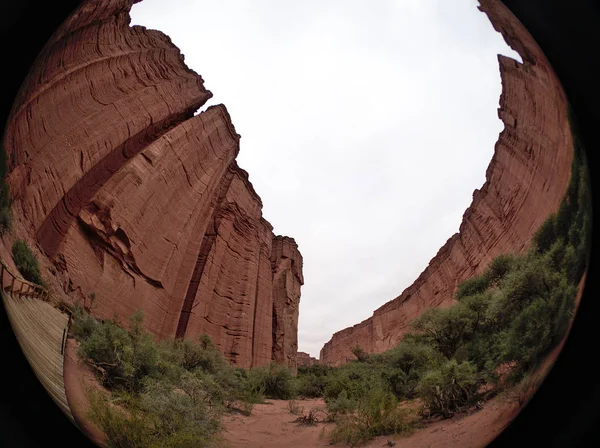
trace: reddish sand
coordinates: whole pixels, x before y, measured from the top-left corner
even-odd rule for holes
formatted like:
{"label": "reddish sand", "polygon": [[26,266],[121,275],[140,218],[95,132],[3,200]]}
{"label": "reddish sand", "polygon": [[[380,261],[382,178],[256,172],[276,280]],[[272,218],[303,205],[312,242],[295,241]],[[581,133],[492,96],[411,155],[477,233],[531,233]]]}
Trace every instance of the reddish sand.
{"label": "reddish sand", "polygon": [[[480,411],[470,414],[430,423],[408,435],[400,435],[379,437],[363,446],[368,447],[378,447],[387,446],[386,441],[391,440],[396,442],[396,447],[411,448],[477,448],[486,446],[503,431],[519,413],[520,407],[514,393],[508,392],[486,402]],[[291,448],[302,448],[331,446],[340,447],[344,445],[330,445],[327,435],[333,428],[333,424],[318,423],[314,426],[305,426],[292,422],[297,417],[290,412],[287,400],[270,400],[268,404],[255,405],[251,416],[227,416],[224,420],[225,429],[223,436],[232,448],[252,447],[261,448],[278,448],[283,446]],[[525,397],[525,402],[530,399],[554,364],[566,340],[566,336],[561,343],[549,354],[539,370],[532,375],[533,382]],[[324,403],[320,398],[311,400],[296,400],[297,405],[304,408],[305,413],[311,409],[325,409]],[[586,278],[585,273],[579,285],[579,289],[576,299],[576,310],[578,308]],[[569,330],[573,322],[571,319]]]}
{"label": "reddish sand", "polygon": [[[266,404],[260,404],[255,406],[250,416],[236,415],[227,415],[223,421],[225,428],[222,435],[232,448],[251,447],[255,448],[270,447],[313,447],[330,446],[328,440],[319,436],[324,428],[328,430],[333,429],[333,424],[302,425],[292,422],[298,417],[291,413],[286,400],[268,400]],[[325,410],[323,399],[296,400],[296,402],[306,413],[311,409]],[[321,418],[325,414],[320,413]]]}
{"label": "reddish sand", "polygon": [[[345,445],[330,445],[327,435],[335,426],[330,423],[319,423],[313,426],[301,425],[293,422],[296,417],[289,409],[287,400],[269,400],[267,404],[256,405],[251,416],[231,415],[224,419],[225,430],[222,435],[232,448],[252,447],[261,448],[278,448],[283,446],[292,448],[336,446],[341,447]],[[431,423],[409,435],[400,435],[379,437],[364,445],[366,447],[380,447],[386,445],[387,440],[394,440],[397,447],[425,447],[473,448],[485,446],[503,430],[517,413],[519,404],[504,397],[498,397],[486,403],[481,411],[471,414]],[[310,400],[297,400],[296,405],[304,407],[305,413],[310,409],[324,409],[324,403],[320,398]]]}
{"label": "reddish sand", "polygon": [[85,418],[86,413],[89,407],[89,403],[85,392],[87,388],[105,391],[96,379],[91,369],[78,357],[77,352],[78,343],[74,338],[69,337],[66,342],[63,373],[65,384],[65,390],[68,402],[75,420],[80,429],[90,437],[96,444],[103,445],[106,439],[104,433],[96,426]]}
{"label": "reddish sand", "polygon": [[[249,417],[236,414],[226,415],[223,421],[225,430],[222,435],[227,446],[233,448],[265,448],[276,447],[303,448],[332,446],[340,448],[344,445],[330,445],[327,434],[334,428],[334,424],[320,422],[314,426],[301,425],[293,421],[298,417],[290,412],[288,400],[270,400],[265,404],[256,405]],[[482,410],[470,414],[457,416],[450,419],[432,422],[410,434],[379,437],[364,445],[366,447],[385,447],[388,440],[396,441],[396,447],[413,448],[445,447],[450,448],[475,448],[487,446],[506,427],[519,412],[519,405],[512,392],[492,399],[485,403]],[[78,424],[91,439],[100,445],[105,440],[105,436],[97,427],[86,420],[85,416],[89,403],[85,395],[85,388],[90,387],[105,391],[98,383],[91,369],[80,360],[76,354],[77,342],[69,337],[66,345],[64,367],[65,391],[74,417]],[[541,381],[552,367],[564,344],[564,340],[551,353],[534,376],[536,381]],[[320,419],[324,417],[325,404],[321,398],[310,400],[296,400],[296,405],[303,409],[305,413],[312,409],[316,410]],[[585,277],[581,281],[576,303],[578,307]],[[529,398],[539,385],[528,391]]]}

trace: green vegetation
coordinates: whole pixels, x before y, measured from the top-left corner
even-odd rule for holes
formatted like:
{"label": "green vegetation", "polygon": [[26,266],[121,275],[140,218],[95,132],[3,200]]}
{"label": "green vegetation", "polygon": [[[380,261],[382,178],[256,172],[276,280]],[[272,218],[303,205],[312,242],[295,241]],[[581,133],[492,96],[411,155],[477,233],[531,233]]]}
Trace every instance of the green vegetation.
{"label": "green vegetation", "polygon": [[532,382],[537,369],[549,353],[564,337],[574,310],[577,287],[587,267],[591,238],[591,197],[588,171],[581,143],[574,131],[574,155],[570,183],[558,210],[542,223],[533,238],[530,250],[524,254],[506,254],[496,257],[482,274],[461,282],[454,297],[457,303],[451,307],[429,309],[410,324],[412,329],[395,348],[381,354],[369,355],[358,346],[351,351],[357,359],[336,368],[319,365],[300,368],[297,380],[299,394],[308,397],[324,397],[330,417],[337,425],[332,435],[333,441],[354,444],[363,442],[376,435],[405,431],[411,426],[406,413],[400,412],[398,403],[419,399],[423,415],[438,415],[448,417],[471,407],[508,387],[524,402],[536,383]]}
{"label": "green vegetation", "polygon": [[75,306],[71,333],[80,343],[78,354],[94,368],[101,383],[111,392],[110,397],[97,393],[90,393],[90,418],[106,432],[111,447],[179,447],[183,446],[206,447],[219,443],[220,419],[225,412],[239,412],[248,415],[255,404],[263,401],[264,397],[284,399],[293,398],[296,394],[294,377],[288,369],[275,365],[247,370],[230,366],[208,336],[204,335],[196,341],[181,340],[156,342],[143,326],[143,314],[138,311],[129,320],[127,331],[114,320],[98,321],[80,306]]}
{"label": "green vegetation", "polygon": [[24,240],[16,240],[12,247],[12,253],[13,259],[17,268],[23,277],[27,280],[43,286],[44,284],[42,279],[38,262],[33,254]]}
{"label": "green vegetation", "polygon": [[[230,366],[206,335],[195,341],[155,342],[143,328],[143,316],[138,312],[131,317],[127,331],[112,321],[99,322],[81,308],[76,308],[72,332],[81,343],[79,353],[95,367],[102,383],[112,392],[110,397],[92,393],[90,416],[107,434],[111,447],[215,446],[219,443],[220,419],[224,412],[250,413],[253,406],[268,397],[289,400],[289,408],[300,424],[312,424],[323,420],[336,422],[330,435],[332,443],[361,444],[376,436],[410,431],[423,416],[441,416],[446,418],[474,407],[495,394],[506,391],[524,403],[538,384],[538,369],[548,354],[565,336],[574,308],[578,285],[586,269],[591,241],[591,202],[588,173],[581,144],[574,133],[575,151],[570,182],[558,210],[542,223],[533,238],[530,250],[523,254],[504,254],[493,259],[484,272],[461,283],[454,296],[456,303],[450,307],[430,309],[411,322],[411,330],[396,347],[382,354],[369,354],[358,345],[351,350],[356,359],[339,367],[320,365],[299,368],[297,378],[285,367],[273,365],[245,370]],[[312,410],[307,415],[293,399],[297,397],[324,397],[328,414],[321,420]]]}
{"label": "green vegetation", "polygon": [[290,400],[296,396],[296,385],[294,377],[292,373],[287,367],[272,363],[267,367],[257,367],[248,371],[247,378],[247,387],[249,392],[259,396],[264,395],[266,398]]}
{"label": "green vegetation", "polygon": [[411,430],[409,412],[399,406],[398,399],[385,388],[377,388],[369,393],[362,396],[356,403],[355,412],[347,412],[335,418],[336,426],[330,435],[331,443],[343,443],[353,446],[366,442],[372,438],[381,435],[405,432]]}

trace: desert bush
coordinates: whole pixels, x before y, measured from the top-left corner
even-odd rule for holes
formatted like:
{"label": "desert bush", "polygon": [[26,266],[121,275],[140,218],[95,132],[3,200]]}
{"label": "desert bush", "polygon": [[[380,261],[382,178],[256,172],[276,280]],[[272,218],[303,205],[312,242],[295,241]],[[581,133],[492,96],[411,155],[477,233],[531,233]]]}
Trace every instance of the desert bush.
{"label": "desert bush", "polygon": [[473,319],[472,315],[466,307],[456,306],[446,308],[431,308],[426,311],[411,323],[412,328],[420,333],[424,336],[424,341],[448,358],[451,358],[459,347],[470,337],[473,331]]}
{"label": "desert bush", "polygon": [[296,397],[296,383],[291,371],[286,367],[272,363],[267,367],[257,367],[249,370],[248,375],[247,384],[248,390],[260,395],[264,394],[267,398],[288,400]]}
{"label": "desert bush", "polygon": [[41,275],[39,265],[35,257],[24,240],[19,239],[15,241],[12,247],[12,256],[18,270],[25,279],[40,285],[44,285]]}
{"label": "desert bush", "polygon": [[342,390],[336,398],[327,400],[326,403],[327,410],[331,420],[335,420],[338,415],[344,415],[353,412],[356,408],[357,404],[355,400],[348,398],[348,394],[346,390]]}
{"label": "desert bush", "polygon": [[316,425],[319,421],[319,416],[320,412],[313,409],[310,409],[308,413],[304,413],[301,409],[300,414],[294,422],[299,423],[303,425]]}
{"label": "desert bush", "polygon": [[490,279],[485,275],[481,275],[472,277],[460,283],[455,294],[456,300],[460,300],[460,298],[464,296],[468,296],[484,292],[490,285]]}
{"label": "desert bush", "polygon": [[418,392],[420,397],[433,416],[437,414],[447,417],[451,416],[454,412],[459,411],[475,402],[478,387],[481,383],[478,376],[476,367],[468,361],[459,364],[456,360],[452,359],[437,369],[427,372],[420,381],[418,388]]}
{"label": "desert bush", "polygon": [[334,368],[327,365],[316,364],[311,366],[300,366],[298,369],[298,373],[296,379],[296,384],[297,394],[302,397],[311,398],[323,397],[324,392]]}
{"label": "desert bush", "polygon": [[357,401],[372,390],[379,387],[386,387],[391,389],[389,385],[386,381],[385,370],[387,366],[380,363],[369,363],[353,361],[337,368],[329,377],[323,394],[326,403],[337,398],[345,390],[348,398],[352,400]]}
{"label": "desert bush", "polygon": [[109,388],[113,388],[119,385],[127,385],[130,383],[132,367],[130,360],[132,349],[131,340],[127,332],[111,321],[107,321],[93,328],[91,334],[81,342],[78,352],[82,358],[90,360],[95,366],[100,368],[102,372],[101,381],[103,385]]}
{"label": "desert bush", "polygon": [[[495,284],[502,279],[512,270],[517,266],[518,260],[518,256],[511,254],[502,254],[493,259],[488,266],[486,270],[485,276],[491,285]],[[462,296],[469,295],[473,295],[473,293],[468,294],[462,294]],[[459,295],[456,300],[460,299],[461,295]],[[481,288],[478,292],[484,292]]]}
{"label": "desert bush", "polygon": [[356,345],[352,350],[353,355],[357,358],[357,361],[362,362],[366,362],[369,358],[369,357],[368,353],[363,350],[359,345]]}
{"label": "desert bush", "polygon": [[366,442],[377,436],[398,433],[410,430],[407,412],[399,407],[399,403],[397,399],[390,391],[383,388],[376,388],[362,398],[357,404],[355,412],[339,415],[336,419],[336,426],[330,435],[331,443],[342,443],[353,446]]}
{"label": "desert bush", "polygon": [[382,372],[383,376],[389,384],[393,393],[400,399],[407,399],[414,398],[416,394],[416,388],[422,374],[426,371],[441,364],[445,359],[443,355],[432,347],[422,342],[418,342],[408,337],[393,349],[378,355],[372,355],[372,362],[383,365]]}
{"label": "desert bush", "polygon": [[91,336],[95,329],[99,324],[97,320],[84,310],[83,308],[76,304],[72,307],[73,309],[73,319],[70,328],[70,330],[74,337],[79,341],[85,340]]}
{"label": "desert bush", "polygon": [[142,448],[151,447],[154,442],[154,436],[150,418],[141,411],[134,409],[128,412],[110,402],[109,399],[97,391],[89,391],[88,396],[90,405],[87,416],[92,422],[96,423],[105,434],[107,438],[107,448]]}
{"label": "desert bush", "polygon": [[296,381],[296,387],[298,395],[304,397],[309,398],[313,398],[322,397],[325,389],[327,385],[327,376],[318,376],[312,372],[307,374],[298,374]]}
{"label": "desert bush", "polygon": [[220,431],[220,418],[224,410],[221,400],[215,399],[214,387],[207,386],[207,378],[185,372],[176,386],[163,381],[150,379],[146,380],[143,391],[140,395],[140,408],[148,414],[156,418],[155,428],[158,432],[170,434],[189,430],[191,426],[205,438]]}
{"label": "desert bush", "polygon": [[159,351],[150,334],[143,329],[143,314],[139,312],[130,317],[130,328],[129,332],[120,327],[115,321],[109,320],[102,323],[95,322],[91,316],[82,314],[80,310],[75,314],[73,333],[80,340],[79,355],[88,360],[102,372],[101,381],[108,388],[122,387],[128,390],[140,390],[142,386],[142,381],[146,376],[153,375],[159,372]]}
{"label": "desert bush", "polygon": [[121,448],[204,447],[215,446],[216,437],[220,429],[220,415],[218,409],[212,409],[204,403],[201,385],[183,382],[183,389],[175,389],[164,383],[147,384],[147,388],[139,398],[131,400],[126,408],[97,392],[90,394],[90,409],[88,415],[106,434],[109,447]]}
{"label": "desert bush", "polygon": [[540,227],[535,233],[532,241],[534,246],[538,253],[544,253],[549,250],[552,245],[557,239],[556,222],[556,215],[552,214]]}
{"label": "desert bush", "polygon": [[227,363],[210,338],[206,335],[202,335],[196,343],[188,340],[177,340],[175,343],[175,348],[181,351],[181,364],[183,368],[190,371],[198,368],[210,373],[217,373],[222,371],[228,367]]}

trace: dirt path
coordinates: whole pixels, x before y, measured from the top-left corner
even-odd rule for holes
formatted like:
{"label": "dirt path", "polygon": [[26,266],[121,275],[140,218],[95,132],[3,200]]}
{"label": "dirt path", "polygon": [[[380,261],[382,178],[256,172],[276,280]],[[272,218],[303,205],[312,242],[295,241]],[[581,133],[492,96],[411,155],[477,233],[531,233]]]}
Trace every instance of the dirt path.
{"label": "dirt path", "polygon": [[[305,426],[292,422],[297,417],[290,413],[287,400],[269,400],[267,404],[256,405],[251,416],[227,416],[224,420],[225,429],[223,436],[231,448],[253,447],[258,448],[278,448],[282,447],[297,448],[324,447],[343,447],[344,445],[330,445],[327,435],[335,425],[320,423],[314,426]],[[487,402],[481,411],[468,415],[431,423],[409,435],[402,435],[379,437],[363,446],[368,447],[385,447],[388,439],[396,442],[396,447],[417,448],[437,447],[460,448],[477,448],[486,446],[507,426],[518,411],[518,405],[500,396]],[[324,403],[320,398],[311,400],[297,400],[296,403],[306,411],[310,409],[325,409]]]}
{"label": "dirt path", "polygon": [[85,416],[89,407],[89,403],[85,392],[86,388],[92,388],[105,391],[96,379],[92,371],[78,356],[76,352],[79,344],[73,338],[69,337],[66,342],[64,361],[64,382],[67,400],[75,421],[80,429],[97,444],[101,445],[106,441],[106,437],[102,431],[92,423],[87,420]]}
{"label": "dirt path", "polygon": [[[327,435],[335,426],[331,423],[319,423],[313,426],[301,425],[293,421],[298,417],[291,413],[288,400],[268,400],[266,404],[260,404],[255,406],[250,417],[237,414],[228,414],[223,418],[224,430],[222,434],[228,448],[282,448],[343,447],[344,445],[330,445]],[[517,402],[501,395],[486,402],[482,410],[471,414],[429,423],[410,434],[379,437],[364,445],[364,447],[380,447],[387,446],[387,440],[394,440],[396,448],[475,448],[484,447],[497,437],[519,412],[519,406]],[[74,339],[68,338],[66,347],[64,362],[64,379],[67,398],[73,414],[80,427],[98,444],[105,440],[104,434],[96,427],[85,420],[85,413],[89,405],[84,392],[86,387],[94,387],[100,390],[104,390],[98,383],[90,369],[76,355],[77,344]],[[562,349],[564,341],[551,352],[535,376],[540,379],[544,377],[553,364]],[[324,411],[326,406],[321,398],[309,400],[296,400],[296,404],[306,412],[312,409]],[[580,299],[583,280],[576,300],[578,305]]]}
{"label": "dirt path", "polygon": [[[244,448],[248,447],[257,448],[280,448],[321,447],[330,446],[327,438],[321,436],[322,430],[328,431],[333,428],[333,424],[326,424],[320,423],[313,426],[301,425],[292,422],[298,417],[291,413],[286,400],[268,400],[266,404],[260,404],[255,406],[250,416],[236,415],[227,415],[223,421],[225,429],[222,435],[228,443],[231,448]],[[306,413],[311,409],[318,409],[325,410],[323,399],[312,399],[310,400],[296,400],[297,405]]]}

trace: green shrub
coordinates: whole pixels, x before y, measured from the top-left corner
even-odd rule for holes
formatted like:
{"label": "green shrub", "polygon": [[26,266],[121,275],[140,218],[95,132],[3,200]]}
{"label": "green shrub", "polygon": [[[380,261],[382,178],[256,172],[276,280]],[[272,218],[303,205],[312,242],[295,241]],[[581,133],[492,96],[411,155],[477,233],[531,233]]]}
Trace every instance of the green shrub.
{"label": "green shrub", "polygon": [[412,327],[423,335],[425,342],[429,344],[448,358],[452,357],[456,351],[467,339],[471,337],[473,330],[473,316],[466,307],[457,306],[453,306],[448,308],[431,308],[426,311],[411,323]]}
{"label": "green shrub", "polygon": [[159,369],[159,351],[150,334],[143,329],[143,315],[139,312],[130,317],[130,332],[121,328],[113,321],[107,321],[100,324],[93,324],[90,317],[77,319],[74,330],[82,340],[79,349],[80,356],[90,360],[103,371],[101,381],[107,388],[123,387],[128,390],[140,390],[142,386],[142,380],[147,376],[157,373]]}
{"label": "green shrub", "polygon": [[298,374],[296,381],[297,386],[296,386],[298,395],[307,398],[313,398],[322,397],[326,388],[328,380],[326,376],[318,376],[313,373],[308,373],[304,374]]}
{"label": "green shrub", "polygon": [[485,276],[490,283],[491,284],[495,284],[499,281],[503,279],[507,274],[517,266],[518,260],[517,256],[510,254],[502,254],[493,259],[487,267]]}
{"label": "green shrub", "polygon": [[556,215],[552,213],[547,219],[534,234],[533,241],[534,246],[538,253],[544,253],[549,250],[552,245],[556,240],[558,235],[556,229]]}
{"label": "green shrub", "polygon": [[296,387],[298,395],[307,398],[312,398],[323,397],[325,389],[329,381],[330,377],[336,369],[330,366],[323,364],[316,364],[309,366],[299,366],[296,379]]}
{"label": "green shrub", "polygon": [[17,268],[21,274],[26,280],[42,285],[43,283],[38,262],[24,240],[19,239],[15,241],[12,247],[12,253],[13,259]]}
{"label": "green shrub", "polygon": [[485,275],[478,275],[470,278],[460,283],[455,294],[455,299],[459,300],[463,297],[472,295],[484,292],[490,285],[490,279]]}
{"label": "green shrub", "polygon": [[342,390],[336,398],[328,400],[326,403],[328,413],[331,420],[335,420],[338,415],[343,415],[351,413],[355,410],[357,405],[356,401],[349,398],[348,395],[347,390]]}
{"label": "green shrub", "polygon": [[251,369],[248,373],[248,387],[250,391],[260,395],[264,394],[267,398],[288,400],[296,397],[296,383],[290,370],[286,367],[273,363],[268,367],[258,367]]}
{"label": "green shrub", "polygon": [[395,434],[409,430],[408,413],[399,407],[397,398],[388,390],[376,388],[362,398],[358,403],[355,412],[339,415],[336,419],[336,426],[330,435],[331,443],[342,443],[352,446],[364,443],[379,435]]}
{"label": "green shrub", "polygon": [[392,390],[386,379],[385,371],[387,366],[380,363],[369,363],[353,361],[338,368],[334,373],[329,376],[328,381],[323,394],[326,402],[335,399],[345,390],[349,399],[357,401],[376,388],[386,388]]}
{"label": "green shrub", "polygon": [[475,402],[478,387],[480,383],[476,367],[469,362],[463,362],[459,364],[456,360],[452,359],[437,369],[427,372],[423,377],[418,387],[418,392],[420,397],[433,416],[437,414],[447,417],[451,416],[454,412],[459,411]]}
{"label": "green shrub", "polygon": [[565,334],[573,312],[575,296],[577,291],[576,287],[567,283],[566,279],[562,279],[560,283],[554,287],[547,299],[537,298],[522,311],[511,323],[507,331],[503,346],[503,361],[513,361],[519,365],[519,373],[515,379],[519,379],[522,374],[538,365],[552,348],[561,341]]}
{"label": "green shrub", "polygon": [[75,338],[80,342],[84,341],[90,337],[98,325],[100,325],[98,321],[77,304],[73,308],[73,319],[70,328],[70,330]]}
{"label": "green shrub", "polygon": [[151,447],[154,442],[154,435],[150,418],[140,411],[133,409],[127,412],[116,406],[112,405],[107,398],[96,391],[90,391],[88,397],[90,404],[87,416],[90,420],[98,425],[107,436],[107,447],[112,448],[142,448]]}
{"label": "green shrub", "polygon": [[148,384],[146,389],[139,398],[130,399],[126,409],[117,402],[111,403],[108,399],[97,392],[90,394],[90,410],[88,415],[107,435],[109,447],[121,448],[204,447],[215,446],[216,436],[220,428],[220,414],[219,409],[211,407],[206,403],[201,384],[188,379],[182,382],[181,387],[177,390],[166,384],[157,382]]}
{"label": "green shrub", "polygon": [[372,356],[373,362],[383,365],[382,374],[390,386],[393,393],[400,399],[407,399],[414,398],[416,394],[416,388],[421,377],[424,372],[439,365],[444,362],[446,358],[438,351],[431,346],[408,337],[403,340],[398,346],[384,353]]}
{"label": "green shrub", "polygon": [[369,358],[369,357],[368,353],[363,350],[359,345],[356,345],[352,350],[353,355],[357,358],[357,361],[362,362],[366,362]]}

